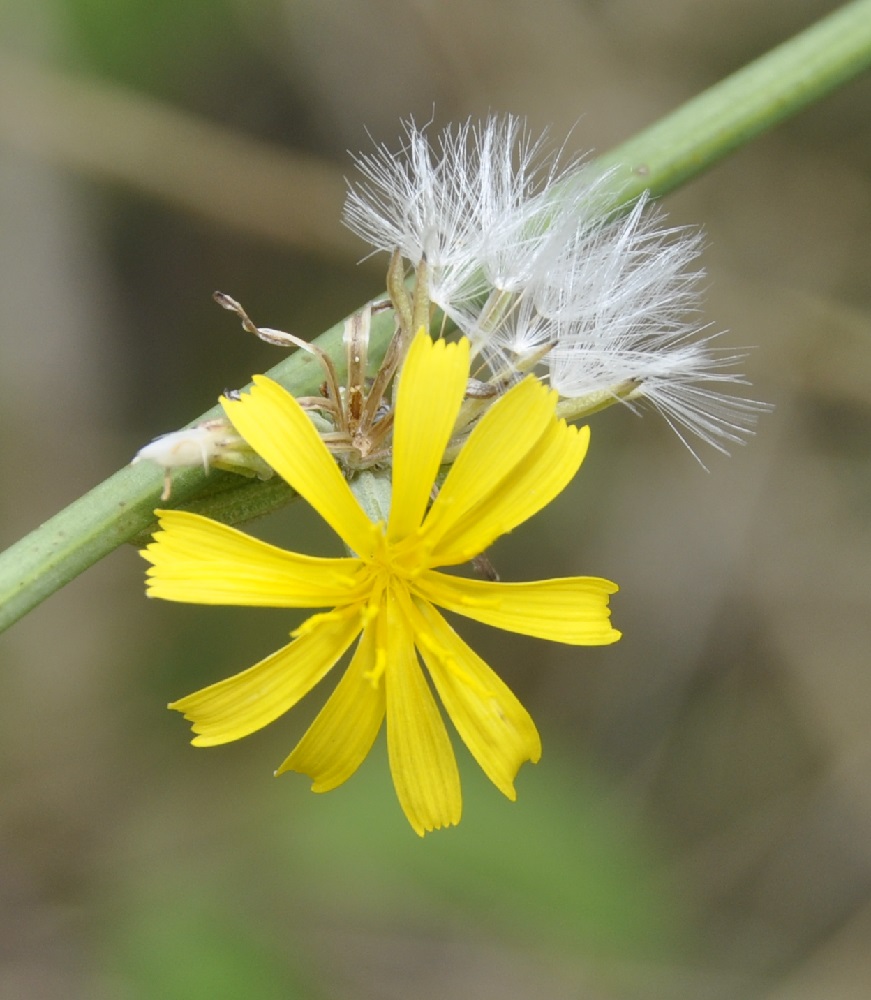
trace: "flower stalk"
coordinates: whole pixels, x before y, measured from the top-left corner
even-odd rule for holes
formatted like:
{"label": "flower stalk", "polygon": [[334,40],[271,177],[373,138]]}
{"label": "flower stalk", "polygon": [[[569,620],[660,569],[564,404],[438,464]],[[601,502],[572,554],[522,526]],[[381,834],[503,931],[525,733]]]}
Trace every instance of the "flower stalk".
{"label": "flower stalk", "polygon": [[[665,118],[595,161],[596,171],[610,171],[601,192],[603,210],[619,211],[646,190],[658,197],[702,173],[737,148],[854,78],[871,65],[871,0],[854,0],[690,101]],[[143,464],[122,469],[0,555],[0,631],[113,549],[143,533],[153,522],[153,510],[164,484],[160,470]],[[289,494],[272,483],[233,482],[233,477],[187,468],[173,477],[172,500],[181,505],[211,490],[226,511],[231,492],[246,495],[245,511],[263,513]],[[319,363],[309,355],[299,351],[272,368],[270,375],[295,395],[315,394],[323,376]],[[375,313],[369,339],[370,364],[377,366],[393,334],[393,316]],[[332,358],[342,378],[344,323],[339,323],[316,341],[321,350]],[[420,316],[418,302],[406,303],[408,330]],[[216,418],[219,414],[215,407],[192,424]]]}

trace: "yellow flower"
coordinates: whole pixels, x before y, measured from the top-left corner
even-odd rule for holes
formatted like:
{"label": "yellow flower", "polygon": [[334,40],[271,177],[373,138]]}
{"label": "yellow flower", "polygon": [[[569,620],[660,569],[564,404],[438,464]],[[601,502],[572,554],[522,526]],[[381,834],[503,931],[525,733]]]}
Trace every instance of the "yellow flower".
{"label": "yellow flower", "polygon": [[249,669],[171,704],[193,723],[194,745],[211,746],[238,739],[270,723],[308,693],[360,637],[347,669],[316,719],[278,770],[307,773],[316,792],[332,790],[350,777],[366,757],[386,716],[390,769],[401,806],[417,834],[458,823],[461,812],[460,782],[451,742],[431,688],[435,690],[464,743],[491,781],[510,799],[517,797],[512,783],[522,763],[540,758],[540,739],[531,717],[501,679],[463,641],[434,606],[513,632],[578,645],[608,644],[620,637],[610,624],[607,600],[617,586],[599,578],[579,577],[524,583],[504,583],[462,578],[437,572],[433,567],[463,564],[546,505],[567,485],[583,461],[590,433],[555,418],[556,395],[531,376],[511,389],[488,410],[468,438],[428,511],[432,487],[464,397],[469,370],[469,342],[449,344],[420,332],[412,343],[398,384],[393,441],[392,501],[387,522],[372,523],[304,411],[287,391],[266,377],[255,377],[253,389],[239,400],[221,400],[228,417],[247,443],[320,513],[354,555],[344,558],[318,558],[285,551],[203,517],[179,511],[158,511],[161,528],[143,554],[149,562],[148,596],[195,603],[334,608],[307,619],[286,646]]}

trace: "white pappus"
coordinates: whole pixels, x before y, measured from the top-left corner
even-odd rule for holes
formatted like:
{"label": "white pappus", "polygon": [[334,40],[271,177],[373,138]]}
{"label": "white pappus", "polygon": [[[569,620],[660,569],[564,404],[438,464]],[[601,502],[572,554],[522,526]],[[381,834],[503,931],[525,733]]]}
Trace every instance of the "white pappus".
{"label": "white pappus", "polygon": [[746,439],[767,405],[732,395],[729,388],[746,381],[734,368],[744,355],[721,348],[700,318],[701,269],[696,265],[703,239],[697,229],[670,227],[646,193],[623,214],[614,212],[613,176],[578,158],[560,166],[561,150],[548,151],[544,136],[534,139],[518,117],[492,117],[445,130],[434,137],[408,120],[402,149],[393,154],[383,144],[356,159],[364,180],[349,186],[344,215],[346,224],[377,250],[399,253],[413,269],[425,263],[429,297],[472,342],[475,351],[496,377],[535,370],[561,394],[561,412],[575,419],[615,401],[634,407],[645,400],[661,413],[695,456],[692,435],[721,451]]}

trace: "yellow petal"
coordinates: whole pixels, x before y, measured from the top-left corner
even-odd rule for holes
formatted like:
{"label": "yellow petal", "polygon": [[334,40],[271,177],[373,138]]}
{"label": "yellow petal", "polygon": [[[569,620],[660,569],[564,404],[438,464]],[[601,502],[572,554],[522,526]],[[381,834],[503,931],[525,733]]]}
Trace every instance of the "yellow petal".
{"label": "yellow petal", "polygon": [[325,675],[350,645],[361,629],[361,607],[350,606],[341,610],[313,616],[302,625],[291,643],[247,670],[189,695],[168,706],[183,713],[197,735],[192,742],[199,746],[212,746],[236,740],[260,729],[291,708]]}
{"label": "yellow petal", "polygon": [[[420,540],[427,547],[438,546],[439,541],[467,519],[477,520],[476,508],[489,498],[500,494],[510,485],[511,479],[555,421],[556,394],[542,386],[536,379],[529,377],[511,389],[486,412],[461,450],[426,518]],[[431,565],[445,563],[432,561]]]}
{"label": "yellow petal", "polygon": [[364,556],[371,553],[374,527],[353,496],[342,474],[311,421],[293,397],[283,387],[266,377],[254,376],[252,389],[237,400],[222,398],[221,403],[228,417],[250,446],[290,484],[324,518],[354,553]]}
{"label": "yellow petal", "polygon": [[553,418],[529,452],[497,486],[484,496],[443,534],[427,557],[430,566],[456,565],[467,561],[483,551],[502,535],[512,530],[551,502],[570,482],[583,462],[589,442],[589,427],[578,428],[567,426],[564,421]]}
{"label": "yellow petal", "polygon": [[388,749],[391,772],[400,804],[409,822],[418,834],[458,823],[461,815],[461,790],[455,756],[443,721],[416,656],[408,617],[397,605],[396,595],[389,595],[386,602],[388,654],[385,675]]}
{"label": "yellow petal", "polygon": [[160,529],[141,555],[153,565],[148,569],[147,591],[149,596],[184,602],[279,607],[326,607],[350,603],[361,598],[367,586],[367,574],[360,560],[349,558],[320,558],[292,553],[253,538],[235,529],[196,514],[180,511],[158,511]]}
{"label": "yellow petal", "polygon": [[442,340],[433,341],[422,328],[412,342],[399,379],[393,440],[393,493],[387,539],[393,543],[419,529],[435,479],[464,397],[469,371],[469,342],[465,339],[451,345]]}
{"label": "yellow petal", "polygon": [[578,577],[519,583],[481,581],[451,576],[433,571],[425,571],[415,581],[415,591],[434,604],[485,624],[509,631],[573,645],[600,645],[614,643],[622,634],[611,627],[608,596],[618,590],[617,584],[596,577]]}
{"label": "yellow petal", "polygon": [[385,712],[384,684],[365,675],[374,669],[376,657],[376,629],[370,626],[365,629],[353,658],[335,690],[300,741],[276,772],[277,775],[290,770],[306,774],[313,780],[312,791],[325,792],[341,785],[355,772],[368,754],[380,728]]}
{"label": "yellow petal", "polygon": [[517,797],[513,783],[520,766],[526,761],[537,762],[541,754],[541,744],[537,730],[527,711],[500,678],[456,633],[432,605],[418,601],[415,606],[419,616],[416,640],[442,702],[463,741],[491,781],[512,801]]}

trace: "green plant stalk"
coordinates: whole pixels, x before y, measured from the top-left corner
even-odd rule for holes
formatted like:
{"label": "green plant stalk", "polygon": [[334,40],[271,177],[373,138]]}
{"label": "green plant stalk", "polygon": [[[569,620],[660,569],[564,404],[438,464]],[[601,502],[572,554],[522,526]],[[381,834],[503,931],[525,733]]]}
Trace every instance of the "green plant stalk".
{"label": "green plant stalk", "polygon": [[871,66],[871,0],[854,0],[692,99],[650,127],[595,160],[595,168],[614,169],[614,183],[624,199],[631,202],[646,190],[658,198],[708,169],[736,149],[840,87]]}
{"label": "green plant stalk", "polygon": [[[732,151],[817,100],[871,66],[871,0],[854,0],[677,109],[670,115],[595,161],[595,169],[613,169],[611,181],[615,209],[648,190],[658,197],[708,169]],[[163,480],[159,469],[141,464],[125,467],[0,555],[0,631],[7,627],[55,591],[124,542],[141,538],[152,524]],[[214,513],[228,521],[247,519],[287,502],[289,492],[273,482],[253,483],[219,473],[193,469],[173,474],[172,507],[195,501],[201,513]],[[315,393],[323,378],[318,362],[305,352],[296,352],[268,372],[296,395]],[[373,315],[369,357],[376,365],[393,331],[392,315],[383,312]],[[343,378],[342,322],[319,337],[316,343],[330,355]],[[216,408],[191,423],[217,415]]]}
{"label": "green plant stalk", "polygon": [[[207,473],[200,467],[173,471],[171,500],[160,502],[163,474],[156,466],[148,462],[126,466],[77,500],[0,555],[0,632],[95,562],[129,540],[145,541],[144,534],[155,524],[154,509],[160,507],[183,507],[216,516],[230,524],[253,518],[287,503],[293,492],[278,477],[262,482],[215,470]],[[325,376],[319,361],[307,352],[297,350],[269,373],[295,395],[316,395]],[[383,312],[373,315],[370,360],[377,365],[394,328],[391,314]],[[345,323],[339,323],[321,335],[317,343],[334,358],[339,377],[344,378],[345,361],[342,339]],[[190,423],[194,424],[223,414],[218,405]]]}

